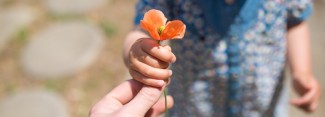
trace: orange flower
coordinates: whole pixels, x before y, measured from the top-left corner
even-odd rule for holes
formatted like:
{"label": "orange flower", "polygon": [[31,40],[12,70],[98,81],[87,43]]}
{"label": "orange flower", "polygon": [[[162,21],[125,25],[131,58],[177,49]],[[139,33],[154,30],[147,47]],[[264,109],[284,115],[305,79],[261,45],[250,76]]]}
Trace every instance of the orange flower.
{"label": "orange flower", "polygon": [[157,40],[177,39],[180,39],[184,37],[184,35],[186,28],[185,24],[182,21],[178,20],[169,21],[167,22],[167,19],[161,11],[154,9],[152,9],[150,10],[144,14],[144,17],[142,21],[141,19],[140,26],[141,28],[147,31],[148,31],[152,38],[156,39]]}

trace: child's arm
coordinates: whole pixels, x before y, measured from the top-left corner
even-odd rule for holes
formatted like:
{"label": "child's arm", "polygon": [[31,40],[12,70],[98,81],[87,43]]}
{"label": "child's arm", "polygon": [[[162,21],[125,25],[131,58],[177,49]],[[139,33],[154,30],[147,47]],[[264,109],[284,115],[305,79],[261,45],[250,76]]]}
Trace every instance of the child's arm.
{"label": "child's arm", "polygon": [[293,27],[290,27],[287,34],[287,50],[288,60],[291,71],[291,72],[293,79],[293,84],[294,88],[301,97],[297,99],[293,99],[291,102],[292,104],[297,106],[306,111],[311,112],[315,111],[318,105],[319,100],[320,96],[320,87],[318,83],[314,78],[312,71],[311,65],[310,44],[309,32],[307,22],[303,22]]}

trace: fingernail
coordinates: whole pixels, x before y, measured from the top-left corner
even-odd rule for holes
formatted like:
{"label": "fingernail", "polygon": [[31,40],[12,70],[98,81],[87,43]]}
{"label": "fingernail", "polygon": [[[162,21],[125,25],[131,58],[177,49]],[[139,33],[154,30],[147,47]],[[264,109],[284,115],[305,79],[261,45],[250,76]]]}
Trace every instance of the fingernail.
{"label": "fingernail", "polygon": [[174,57],[171,62],[174,63],[176,62],[176,57]]}
{"label": "fingernail", "polygon": [[172,70],[169,70],[170,77],[172,74]]}

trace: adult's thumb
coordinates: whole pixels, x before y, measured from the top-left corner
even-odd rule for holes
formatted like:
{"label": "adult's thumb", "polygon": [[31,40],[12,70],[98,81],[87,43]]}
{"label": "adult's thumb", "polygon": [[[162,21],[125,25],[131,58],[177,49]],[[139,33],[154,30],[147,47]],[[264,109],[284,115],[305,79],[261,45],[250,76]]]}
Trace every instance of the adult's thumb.
{"label": "adult's thumb", "polygon": [[131,116],[136,117],[141,117],[145,116],[145,115],[150,108],[158,101],[161,96],[163,88],[159,88],[147,86],[143,86],[143,87],[139,92],[129,103],[124,106],[123,111],[124,112]]}

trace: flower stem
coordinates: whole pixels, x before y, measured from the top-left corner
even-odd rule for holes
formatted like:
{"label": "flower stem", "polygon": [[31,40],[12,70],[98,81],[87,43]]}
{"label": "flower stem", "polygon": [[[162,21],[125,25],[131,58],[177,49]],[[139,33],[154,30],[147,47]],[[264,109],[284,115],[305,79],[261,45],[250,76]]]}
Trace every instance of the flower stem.
{"label": "flower stem", "polygon": [[164,93],[165,103],[165,117],[168,117],[168,113],[167,102],[167,94],[166,89],[164,89]]}
{"label": "flower stem", "polygon": [[[166,87],[163,92],[164,92],[165,104],[165,117],[168,117],[168,113],[167,102],[167,94]],[[160,46],[162,41],[160,39],[159,41],[158,39],[158,43]],[[167,82],[166,81],[166,83],[167,83]]]}

